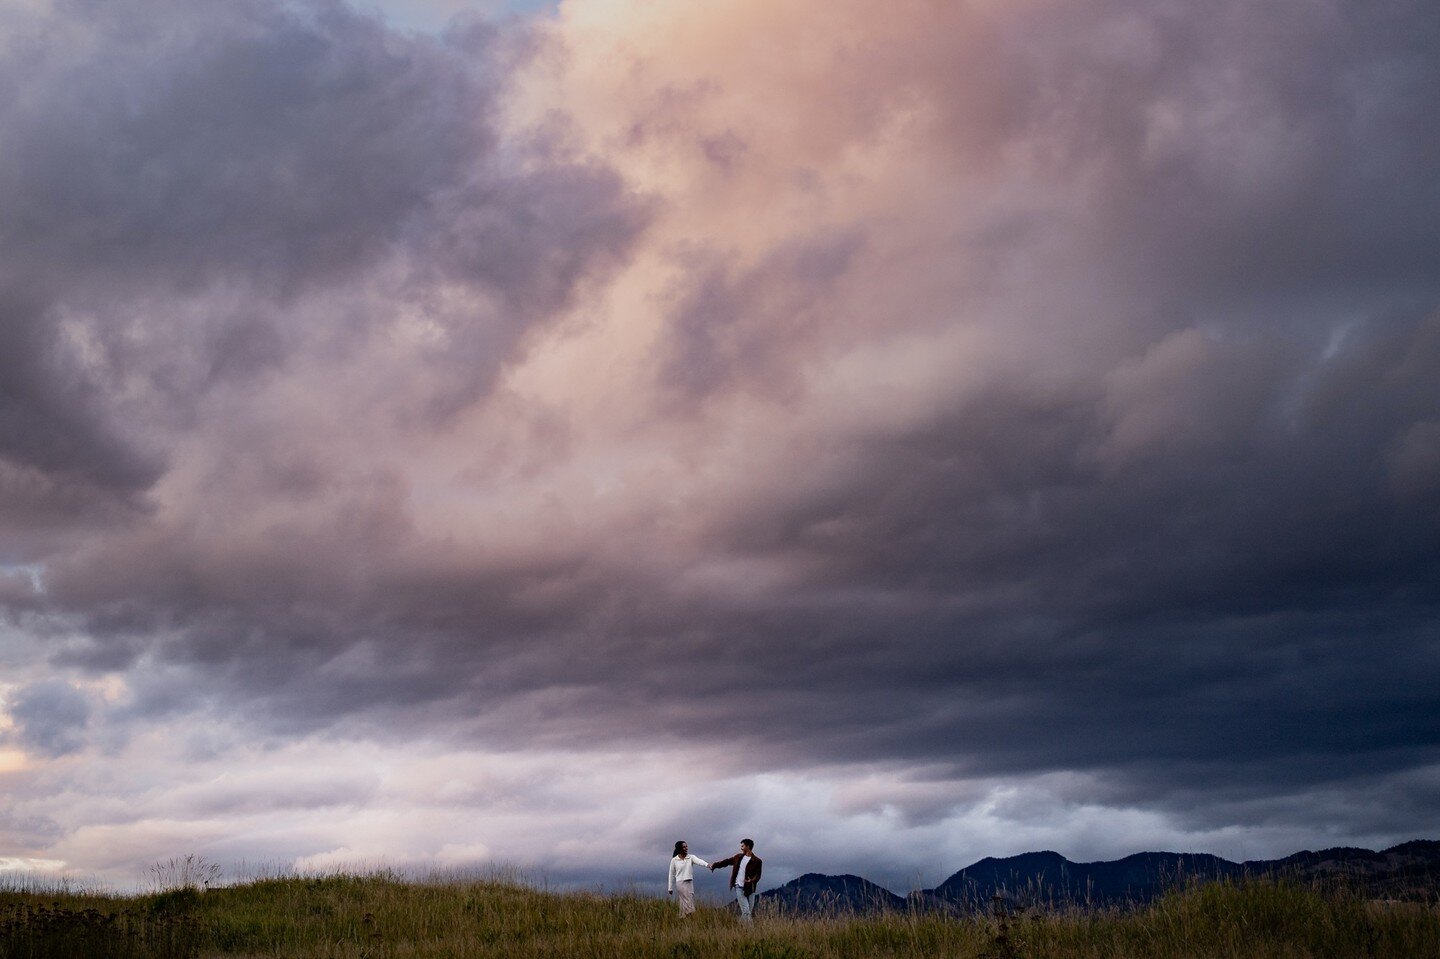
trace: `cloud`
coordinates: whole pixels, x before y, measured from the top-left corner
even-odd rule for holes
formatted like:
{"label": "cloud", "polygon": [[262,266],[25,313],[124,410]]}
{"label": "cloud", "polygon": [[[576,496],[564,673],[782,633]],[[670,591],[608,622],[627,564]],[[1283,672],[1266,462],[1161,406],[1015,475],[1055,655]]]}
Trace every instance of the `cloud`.
{"label": "cloud", "polygon": [[[10,227],[1,243],[9,268],[5,286],[6,394],[0,413],[0,475],[17,494],[8,524],[62,528],[73,523],[143,522],[155,483],[175,469],[179,446],[198,431],[221,428],[204,409],[297,375],[344,396],[353,417],[376,414],[354,377],[389,389],[386,357],[431,368],[386,410],[424,427],[484,393],[529,328],[555,313],[586,274],[625,247],[642,218],[617,179],[595,164],[551,162],[539,151],[503,163],[493,126],[504,42],[484,24],[457,28],[442,40],[397,34],[339,4],[148,4],[135,0],[87,13],[74,4],[7,11],[12,38],[1,66],[16,93],[1,119],[17,147],[0,167],[0,195]],[[165,31],[143,27],[161,17]]]}
{"label": "cloud", "polygon": [[13,728],[7,731],[6,739],[24,748],[51,757],[63,756],[81,749],[85,743],[85,730],[91,716],[91,705],[87,696],[67,682],[53,680],[28,684],[7,695],[9,719]]}
{"label": "cloud", "polygon": [[[1433,768],[1376,780],[1367,792],[1314,790],[1217,808],[1212,796],[1187,809],[1220,812],[1215,823],[1129,804],[1105,782],[1078,774],[956,779],[939,770],[920,771],[900,765],[844,765],[739,778],[727,769],[724,750],[530,750],[522,753],[459,750],[417,741],[389,746],[302,736],[264,748],[245,744],[206,760],[183,756],[166,736],[146,736],[115,756],[85,764],[33,769],[7,783],[14,820],[48,810],[30,832],[7,832],[6,858],[50,861],[48,872],[93,877],[128,889],[145,885],[150,865],[190,852],[220,864],[228,882],[283,872],[375,868],[482,873],[503,865],[558,888],[637,888],[658,893],[668,849],[682,837],[708,859],[725,854],[742,835],[755,838],[774,885],[809,871],[864,874],[899,892],[934,884],[978,858],[1052,847],[1080,860],[1114,858],[1134,851],[1137,836],[1152,848],[1214,851],[1235,859],[1272,857],[1337,836],[1380,847],[1408,833],[1417,804],[1433,798]],[[701,894],[720,895],[720,885],[702,883]]]}
{"label": "cloud", "polygon": [[[1267,853],[1327,821],[1354,840],[1420,831],[1437,736],[1435,423],[1440,422],[1440,199],[1430,190],[1440,141],[1428,115],[1440,18],[1420,4],[1223,3],[1203,19],[1177,3],[825,4],[739,0],[703,7],[578,0],[536,23],[457,21],[443,37],[403,33],[341,5],[125,3],[88,17],[69,4],[15,12],[0,71],[21,89],[0,119],[19,151],[0,162],[4,267],[0,471],[8,561],[35,564],[0,594],[27,643],[26,669],[124,683],[106,710],[107,750],[222,715],[227,735],[187,736],[186,764],[243,754],[247,743],[442,744],[459,752],[702,755],[745,782],[693,814],[720,833],[747,821],[825,847],[824,828],[926,846],[943,832],[1048,843],[1054,821],[1116,854],[1129,841],[1231,841],[1263,827]],[[340,794],[402,810],[374,779],[322,776],[282,788],[268,779],[185,792],[157,823],[262,816],[267,799],[309,824]],[[538,862],[542,851],[450,832],[450,813],[367,846],[308,825],[265,840],[312,863],[416,848],[454,862],[467,847]],[[629,822],[614,841],[659,842],[687,821],[661,804],[630,816],[598,759],[580,788],[601,790],[595,813]],[[548,796],[550,768],[482,804]],[[583,859],[587,818],[542,839]],[[1408,797],[1362,815],[1377,783],[1403,783]],[[817,827],[766,811],[803,794]]]}

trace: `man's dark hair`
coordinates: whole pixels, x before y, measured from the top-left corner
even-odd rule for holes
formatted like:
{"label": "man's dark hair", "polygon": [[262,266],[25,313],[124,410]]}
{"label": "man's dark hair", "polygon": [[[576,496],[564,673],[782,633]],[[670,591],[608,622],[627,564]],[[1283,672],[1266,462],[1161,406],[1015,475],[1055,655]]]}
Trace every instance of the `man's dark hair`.
{"label": "man's dark hair", "polygon": [[741,844],[745,846],[749,847],[753,849],[754,844],[753,840],[747,838],[741,840]]}

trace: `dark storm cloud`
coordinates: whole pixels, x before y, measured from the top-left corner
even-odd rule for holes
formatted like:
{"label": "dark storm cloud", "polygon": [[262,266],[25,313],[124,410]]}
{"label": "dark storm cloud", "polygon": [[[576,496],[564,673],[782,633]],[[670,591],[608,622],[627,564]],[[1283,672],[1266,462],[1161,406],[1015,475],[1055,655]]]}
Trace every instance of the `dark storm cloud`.
{"label": "dark storm cloud", "polygon": [[[61,4],[8,10],[0,79],[11,93],[0,113],[9,146],[0,162],[0,259],[0,473],[8,528],[123,519],[145,508],[144,492],[164,473],[171,430],[194,429],[195,404],[218,388],[242,388],[309,348],[353,349],[404,310],[425,311],[453,341],[438,362],[429,405],[451,410],[483,392],[528,325],[545,320],[590,270],[624,247],[641,220],[612,175],[594,165],[499,160],[492,126],[497,67],[524,47],[482,25],[458,26],[444,40],[397,34],[337,3],[286,5],[258,2]],[[316,315],[315,301],[341,293],[399,264],[387,302],[351,302]],[[446,286],[498,298],[504,309],[447,316],[431,302]]]}
{"label": "dark storm cloud", "polygon": [[[873,91],[793,119],[855,126],[835,155],[861,170],[800,191],[818,208],[842,207],[846,179],[886,178],[863,151],[909,136],[885,161],[923,154],[929,165],[882,197],[906,215],[868,208],[736,251],[706,237],[649,251],[672,271],[642,304],[662,317],[643,371],[601,369],[614,392],[655,390],[649,417],[676,489],[621,485],[614,514],[602,494],[613,463],[581,455],[604,415],[507,407],[494,382],[535,333],[625,267],[648,214],[613,170],[556,153],[513,158],[490,126],[499,81],[483,65],[502,40],[483,31],[443,42],[398,36],[337,6],[296,14],[245,3],[169,10],[177,28],[151,38],[135,4],[109,5],[96,25],[58,16],[92,57],[50,48],[38,28],[8,50],[28,93],[7,109],[24,156],[0,162],[0,200],[25,228],[0,235],[16,266],[0,456],[57,501],[72,486],[125,501],[137,517],[46,557],[45,594],[22,598],[83,633],[56,661],[99,671],[133,666],[117,721],[138,723],[229,704],[231,722],[285,735],[330,727],[375,736],[436,735],[509,745],[681,740],[743,745],[752,769],[821,762],[903,760],[959,777],[1085,770],[1113,804],[1185,811],[1201,778],[1216,803],[1201,825],[1313,814],[1276,799],[1313,786],[1319,807],[1365,831],[1399,828],[1434,790],[1419,779],[1387,819],[1346,806],[1358,780],[1392,781],[1436,761],[1440,728],[1440,134],[1428,115],[1440,78],[1440,14],[1427,4],[1222,4],[1203,16],[1182,5],[1043,4],[994,26],[957,6],[898,52],[866,46],[835,88]],[[944,365],[947,327],[975,334],[974,354],[924,381],[923,413],[865,418],[885,395],[814,399],[825,363],[908,335],[937,341],[923,359]],[[764,160],[764,139],[696,122],[655,127],[644,141],[739,136],[726,183]],[[946,801],[923,793],[916,816],[936,818]],[[907,103],[911,126],[883,127]],[[533,474],[533,497],[505,484]]]}

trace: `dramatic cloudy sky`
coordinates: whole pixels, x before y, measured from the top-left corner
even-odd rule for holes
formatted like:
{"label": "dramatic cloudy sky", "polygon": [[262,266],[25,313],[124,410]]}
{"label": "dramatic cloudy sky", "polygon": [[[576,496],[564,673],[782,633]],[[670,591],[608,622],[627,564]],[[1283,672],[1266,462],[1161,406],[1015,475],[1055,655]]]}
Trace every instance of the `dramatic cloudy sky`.
{"label": "dramatic cloudy sky", "polygon": [[1440,832],[1440,7],[1430,0],[563,0],[383,0],[0,0],[0,868],[134,884],[156,860],[197,852],[227,868],[515,864],[554,883],[656,886],[675,838],[710,856],[754,835],[774,882],[811,870],[861,873],[903,892],[983,857],[1048,847],[1082,860],[1166,847],[1251,859],[1339,843],[1374,847]]}

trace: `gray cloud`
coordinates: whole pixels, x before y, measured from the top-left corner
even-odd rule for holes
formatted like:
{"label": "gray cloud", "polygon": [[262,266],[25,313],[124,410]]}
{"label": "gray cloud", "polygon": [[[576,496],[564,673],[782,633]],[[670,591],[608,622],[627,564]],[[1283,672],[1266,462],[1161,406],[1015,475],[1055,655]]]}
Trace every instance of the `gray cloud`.
{"label": "gray cloud", "polygon": [[[706,122],[706,95],[682,99],[618,147],[613,169],[558,134],[519,143],[500,133],[506,69],[563,54],[479,27],[438,40],[397,34],[338,5],[291,9],[253,2],[165,7],[175,29],[151,36],[152,5],[110,4],[92,21],[65,5],[18,30],[0,72],[25,87],[0,120],[20,151],[0,161],[4,293],[0,357],[0,523],[45,569],[43,594],[6,584],[7,607],[73,633],[55,664],[124,675],[131,698],[112,715],[135,728],[227,704],[229,721],[255,735],[433,736],[496,745],[735,743],[754,770],[882,760],[938,770],[936,780],[1078,772],[1101,801],[1166,811],[1199,828],[1328,818],[1359,837],[1433,828],[1423,776],[1440,742],[1440,591],[1440,135],[1429,119],[1440,17],[1424,4],[1224,4],[1204,19],[1176,4],[1090,3],[990,19],[956,8],[938,28],[878,41],[835,77],[823,145],[841,158],[908,136],[884,161],[922,157],[930,179],[891,184],[881,171],[791,170],[794,208],[837,209],[851,180],[883,180],[879,197],[736,250],[718,239],[647,234],[684,204],[637,197],[622,169],[627,150],[699,158],[693,212],[768,162],[764,138]],[[540,400],[504,379],[547,334],[558,352],[613,307],[619,333],[654,320],[641,368],[586,369],[646,408],[632,423]],[[955,806],[939,791],[905,784],[899,804],[916,823],[939,822]],[[20,734],[41,751],[60,752],[82,715]],[[1382,811],[1354,799],[1393,780],[1411,786]],[[868,374],[826,393],[826,377],[850,358]],[[892,378],[873,372],[908,341],[922,344]],[[736,143],[719,175],[697,144]],[[627,443],[666,454],[626,472]],[[606,285],[618,275],[652,282],[642,297]],[[297,807],[324,804],[325,785],[290,797]]]}
{"label": "gray cloud", "polygon": [[[8,227],[0,242],[6,268],[0,302],[4,392],[0,394],[0,478],[11,491],[5,521],[11,527],[124,520],[144,517],[145,493],[162,474],[175,437],[200,428],[196,405],[220,392],[252,389],[259,377],[283,375],[297,356],[359,350],[369,338],[391,336],[398,314],[423,314],[435,329],[434,369],[417,409],[453,410],[483,393],[526,331],[561,307],[584,277],[627,246],[644,217],[604,168],[565,161],[504,164],[492,126],[498,67],[513,44],[483,25],[456,28],[443,40],[397,34],[339,4],[150,4],[136,1],[100,6],[67,3],[7,11],[9,41],[0,71],[13,95],[0,118],[14,148],[0,164],[0,205]],[[443,299],[477,295],[496,302],[455,311]],[[385,289],[365,288],[378,275]]]}
{"label": "gray cloud", "polygon": [[62,756],[79,750],[85,743],[85,730],[91,716],[91,707],[88,697],[69,683],[57,679],[29,684],[15,691],[8,697],[7,708],[13,727],[6,737],[22,747],[53,757]]}
{"label": "gray cloud", "polygon": [[668,328],[669,337],[656,360],[662,383],[682,396],[703,397],[712,393],[748,389],[783,397],[799,388],[783,360],[797,350],[810,346],[816,330],[824,326],[824,315],[833,311],[840,282],[864,245],[864,236],[857,230],[834,236],[822,234],[770,252],[760,263],[742,270],[697,255],[687,266],[687,281]]}

